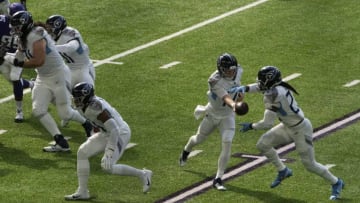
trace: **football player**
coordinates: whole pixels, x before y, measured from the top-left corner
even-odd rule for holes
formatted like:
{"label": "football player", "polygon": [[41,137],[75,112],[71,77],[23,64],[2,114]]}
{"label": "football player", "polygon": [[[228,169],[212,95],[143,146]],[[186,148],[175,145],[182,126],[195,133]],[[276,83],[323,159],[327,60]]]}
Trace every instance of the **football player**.
{"label": "football player", "polygon": [[49,103],[54,103],[61,119],[77,121],[82,124],[86,132],[87,136],[91,136],[92,125],[82,116],[75,110],[71,108],[70,85],[70,71],[55,48],[55,43],[43,27],[33,23],[32,15],[26,11],[19,11],[12,15],[10,22],[12,33],[19,38],[18,49],[15,56],[4,58],[9,62],[18,67],[36,70],[37,75],[32,92],[32,110],[34,115],[53,137],[55,141],[55,145],[42,148],[46,152],[70,151],[68,143],[59,130],[56,123],[52,117],[48,112]]}
{"label": "football player", "polygon": [[[0,71],[8,81],[12,83],[13,87],[13,91],[16,107],[16,115],[14,121],[18,123],[22,123],[24,118],[23,115],[22,106],[23,96],[23,89],[28,88],[33,86],[33,82],[21,78],[22,68],[15,68],[12,64],[5,61],[5,63],[1,57],[0,61],[4,62],[0,66]],[[17,42],[15,39],[15,37],[10,34],[10,30],[9,26],[10,22],[10,17],[11,15],[18,11],[24,11],[25,9],[23,5],[19,3],[12,3],[8,8],[10,16],[7,15],[0,15],[0,36],[1,48],[2,52],[1,54],[2,58],[6,54],[12,55],[16,52],[17,46]]]}
{"label": "football player", "polygon": [[217,58],[217,70],[211,74],[208,80],[209,89],[207,93],[208,98],[208,102],[206,106],[198,106],[195,110],[195,117],[199,118],[201,114],[206,114],[199,126],[196,134],[190,137],[181,154],[179,160],[180,166],[184,166],[193,147],[203,142],[215,129],[219,129],[221,136],[221,152],[218,161],[218,167],[215,179],[213,181],[213,187],[219,190],[227,190],[223,185],[222,177],[224,173],[231,154],[231,148],[232,142],[235,132],[235,102],[243,100],[243,95],[240,91],[231,94],[227,91],[234,87],[239,87],[243,71],[242,67],[238,63],[236,58],[232,54],[224,53]]}
{"label": "football player", "polygon": [[[91,83],[94,87],[95,75],[95,69],[91,60],[89,56],[89,50],[88,46],[84,42],[80,33],[78,30],[67,25],[66,19],[60,15],[52,15],[46,20],[46,24],[48,28],[49,33],[56,42],[56,47],[59,52],[70,69],[71,73],[71,87],[78,83],[83,82]],[[63,127],[67,125],[68,121],[62,120],[61,124]]]}
{"label": "football player", "polygon": [[[273,66],[265,66],[259,70],[258,75],[257,89],[263,93],[265,106],[264,118],[258,122],[250,123],[241,123],[242,127],[240,131],[245,132],[254,129],[271,129],[264,133],[255,146],[274,164],[278,171],[277,176],[270,186],[272,188],[277,187],[285,179],[292,176],[292,170],[286,166],[280,159],[274,147],[291,142],[294,142],[303,164],[308,171],[316,174],[332,184],[332,192],[329,200],[335,200],[339,198],[341,191],[344,186],[343,180],[335,176],[329,171],[327,167],[319,163],[315,159],[315,154],[312,141],[313,135],[313,128],[309,119],[304,116],[304,113],[295,100],[294,94],[298,94],[296,90],[289,84],[282,80],[281,73],[279,69]],[[273,127],[274,123],[278,119],[280,123]],[[246,90],[255,89],[246,87]]]}
{"label": "football player", "polygon": [[124,176],[134,176],[139,178],[143,185],[143,192],[145,193],[149,191],[151,185],[152,171],[145,169],[138,169],[128,165],[122,164],[117,164],[117,162],[122,156],[125,150],[126,146],[129,142],[131,137],[131,131],[127,123],[123,119],[116,109],[115,109],[105,100],[99,97],[95,96],[94,89],[90,83],[82,83],[76,84],[72,90],[73,101],[78,111],[85,117],[92,122],[93,125],[100,129],[100,131],[94,134],[79,147],[77,155],[77,165],[78,189],[74,194],[64,196],[66,200],[85,200],[91,198],[88,189],[88,180],[90,173],[90,167],[89,158],[105,151],[101,161],[101,166],[105,172],[112,174]]}

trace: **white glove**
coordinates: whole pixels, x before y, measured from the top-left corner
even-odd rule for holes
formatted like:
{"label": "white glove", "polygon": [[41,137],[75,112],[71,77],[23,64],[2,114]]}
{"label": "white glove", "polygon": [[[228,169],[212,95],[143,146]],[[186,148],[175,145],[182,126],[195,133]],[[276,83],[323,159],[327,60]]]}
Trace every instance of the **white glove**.
{"label": "white glove", "polygon": [[101,161],[102,163],[101,162],[102,167],[106,170],[111,170],[112,168],[113,162],[112,158],[114,151],[112,148],[106,148],[105,151],[104,155]]}

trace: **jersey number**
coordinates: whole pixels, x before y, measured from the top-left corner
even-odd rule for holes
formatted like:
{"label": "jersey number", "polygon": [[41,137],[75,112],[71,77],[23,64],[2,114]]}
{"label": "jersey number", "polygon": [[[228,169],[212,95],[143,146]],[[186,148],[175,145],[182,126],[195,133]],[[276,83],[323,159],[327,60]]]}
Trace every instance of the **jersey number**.
{"label": "jersey number", "polygon": [[300,108],[296,108],[298,107],[294,105],[294,99],[291,93],[289,92],[291,91],[287,91],[286,96],[290,104],[289,106],[292,111],[297,114],[300,110],[298,109]]}

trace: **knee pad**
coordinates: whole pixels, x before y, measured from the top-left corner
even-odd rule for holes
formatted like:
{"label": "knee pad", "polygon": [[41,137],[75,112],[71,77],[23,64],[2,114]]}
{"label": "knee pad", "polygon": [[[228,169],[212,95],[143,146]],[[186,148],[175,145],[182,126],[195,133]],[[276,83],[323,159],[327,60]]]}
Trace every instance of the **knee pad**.
{"label": "knee pad", "polygon": [[222,134],[222,142],[232,142],[235,132],[234,130],[225,130]]}
{"label": "knee pad", "polygon": [[73,114],[73,110],[67,105],[62,105],[58,108],[62,110],[58,110],[59,117],[63,120],[72,120]]}
{"label": "knee pad", "polygon": [[45,109],[37,108],[33,108],[32,111],[33,116],[37,118],[40,118],[47,113],[47,110]]}
{"label": "knee pad", "polygon": [[88,157],[88,153],[85,147],[83,146],[85,145],[81,145],[78,150],[77,153],[77,159],[84,160],[84,159],[88,159],[89,155]]}
{"label": "knee pad", "polygon": [[257,141],[256,147],[259,151],[264,152],[262,153],[269,151],[272,147],[267,145],[260,141],[258,143]]}

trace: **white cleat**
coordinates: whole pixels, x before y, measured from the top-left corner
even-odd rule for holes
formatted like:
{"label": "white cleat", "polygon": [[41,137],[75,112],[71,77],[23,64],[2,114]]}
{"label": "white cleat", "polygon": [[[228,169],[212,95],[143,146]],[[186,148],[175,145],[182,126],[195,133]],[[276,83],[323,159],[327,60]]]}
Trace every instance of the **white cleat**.
{"label": "white cleat", "polygon": [[73,194],[64,196],[65,200],[69,201],[80,200],[86,200],[90,199],[90,196],[89,191],[81,192],[78,191],[78,190]]}
{"label": "white cleat", "polygon": [[222,178],[217,178],[213,180],[213,187],[218,190],[221,191],[226,191],[226,189],[223,185],[223,183],[221,179]]}
{"label": "white cleat", "polygon": [[46,152],[65,152],[70,151],[70,148],[64,148],[57,144],[49,146],[43,148],[43,151]]}
{"label": "white cleat", "polygon": [[20,110],[18,110],[16,111],[16,115],[14,121],[14,122],[18,123],[22,123],[24,119],[23,114],[24,113]]}
{"label": "white cleat", "polygon": [[143,169],[143,178],[142,176],[143,184],[143,192],[146,193],[150,190],[151,185],[151,181],[153,173],[151,170]]}

